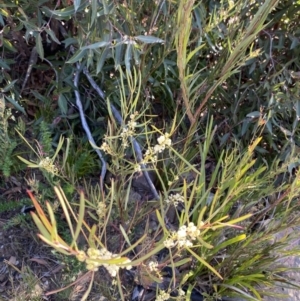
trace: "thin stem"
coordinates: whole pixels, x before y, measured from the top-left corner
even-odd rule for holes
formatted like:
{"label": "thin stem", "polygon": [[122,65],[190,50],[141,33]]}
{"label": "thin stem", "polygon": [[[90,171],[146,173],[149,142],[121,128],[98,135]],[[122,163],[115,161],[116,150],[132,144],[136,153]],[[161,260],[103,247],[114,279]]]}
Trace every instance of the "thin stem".
{"label": "thin stem", "polygon": [[75,92],[76,102],[77,107],[79,111],[82,125],[85,131],[91,145],[98,155],[102,163],[101,175],[100,184],[102,190],[103,188],[103,183],[106,172],[107,171],[106,162],[100,150],[96,147],[96,143],[92,135],[88,125],[85,117],[81,100],[79,91],[78,90],[78,85],[79,77],[81,69],[80,66],[80,62],[75,65],[77,66],[77,70],[75,74],[74,81],[74,85],[76,88]]}

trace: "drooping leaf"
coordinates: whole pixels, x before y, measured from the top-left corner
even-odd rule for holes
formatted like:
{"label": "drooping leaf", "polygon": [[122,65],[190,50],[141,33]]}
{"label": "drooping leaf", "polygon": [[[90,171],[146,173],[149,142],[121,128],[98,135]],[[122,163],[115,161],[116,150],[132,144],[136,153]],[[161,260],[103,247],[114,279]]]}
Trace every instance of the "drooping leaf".
{"label": "drooping leaf", "polygon": [[106,46],[109,46],[110,44],[110,42],[105,41],[102,41],[89,45],[82,47],[81,46],[81,50],[92,49],[102,48]]}
{"label": "drooping leaf", "polygon": [[68,110],[68,105],[66,97],[65,98],[64,94],[61,93],[59,96],[58,100],[58,104],[60,109],[62,113],[62,114],[66,115]]}
{"label": "drooping leaf", "polygon": [[85,49],[81,50],[83,49],[78,49],[74,54],[67,62],[67,63],[72,64],[78,61],[82,58],[86,56],[87,50]]}
{"label": "drooping leaf", "polygon": [[38,34],[36,38],[36,50],[42,60],[44,59],[44,50],[42,42],[42,38],[40,34]]}
{"label": "drooping leaf", "polygon": [[77,12],[78,8],[79,9],[81,2],[81,0],[75,0],[73,1],[74,7],[75,12]]}
{"label": "drooping leaf", "polygon": [[140,36],[135,36],[134,39],[135,39],[142,42],[146,44],[163,43],[164,43],[164,40],[161,39],[153,36],[148,36],[138,35]]}

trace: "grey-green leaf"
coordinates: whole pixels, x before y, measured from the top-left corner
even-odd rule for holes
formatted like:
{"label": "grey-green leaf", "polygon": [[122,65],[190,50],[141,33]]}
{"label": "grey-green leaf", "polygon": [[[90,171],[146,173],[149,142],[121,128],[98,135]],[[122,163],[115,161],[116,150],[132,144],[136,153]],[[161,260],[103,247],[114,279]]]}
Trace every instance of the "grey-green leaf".
{"label": "grey-green leaf", "polygon": [[83,49],[78,49],[80,50],[77,50],[73,56],[66,62],[71,64],[74,63],[78,61],[83,57],[86,55],[87,50],[85,49],[81,50]]}
{"label": "grey-green leaf", "polygon": [[104,41],[100,41],[102,42],[98,42],[87,46],[82,47],[81,50],[90,49],[95,49],[104,47],[110,45],[110,42]]}
{"label": "grey-green leaf", "polygon": [[164,40],[161,39],[153,36],[148,36],[141,35],[133,37],[137,40],[142,42],[146,44],[160,43],[164,43]]}
{"label": "grey-green leaf", "polygon": [[298,100],[297,99],[295,106],[297,117],[298,120],[300,120],[300,101]]}
{"label": "grey-green leaf", "polygon": [[74,0],[73,5],[74,3],[74,8],[76,13],[79,8],[81,3],[81,0]]}
{"label": "grey-green leaf", "polygon": [[9,65],[5,62],[6,61],[1,58],[0,59],[0,67],[4,69],[10,70],[10,69]]}
{"label": "grey-green leaf", "polygon": [[251,118],[259,118],[261,115],[262,114],[258,111],[254,111],[246,115],[246,117]]}
{"label": "grey-green leaf", "polygon": [[5,99],[7,99],[14,107],[25,115],[27,115],[26,112],[22,106],[14,99],[10,97],[6,96],[5,95]]}
{"label": "grey-green leaf", "polygon": [[45,28],[45,30],[50,36],[53,41],[58,44],[62,44],[61,43],[57,38],[54,32],[50,29]]}
{"label": "grey-green leaf", "polygon": [[42,60],[44,59],[44,49],[42,43],[42,39],[40,34],[38,34],[36,38],[36,48],[37,52]]}
{"label": "grey-green leaf", "polygon": [[[52,10],[47,7],[48,6],[44,6],[43,5],[42,10],[48,17],[52,17],[53,16],[57,18],[55,19],[60,19],[71,18],[75,13],[75,7],[73,6],[69,6],[63,9],[59,10]],[[77,12],[84,10],[88,5],[90,5],[89,1],[83,1],[85,2],[81,3],[77,9]]]}
{"label": "grey-green leaf", "polygon": [[61,93],[59,96],[58,100],[58,104],[60,109],[62,113],[62,114],[66,115],[67,113],[68,108],[66,96],[65,98],[64,94]]}
{"label": "grey-green leaf", "polygon": [[10,91],[12,87],[13,89],[14,85],[18,80],[17,78],[16,80],[14,80],[3,88],[1,92],[5,93],[6,92]]}

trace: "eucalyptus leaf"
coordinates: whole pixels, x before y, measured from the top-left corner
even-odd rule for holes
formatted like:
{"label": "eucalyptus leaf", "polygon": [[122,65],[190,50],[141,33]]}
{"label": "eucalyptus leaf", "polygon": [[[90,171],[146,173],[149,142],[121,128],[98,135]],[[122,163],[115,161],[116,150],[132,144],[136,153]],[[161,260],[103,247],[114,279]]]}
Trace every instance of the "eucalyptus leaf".
{"label": "eucalyptus leaf", "polygon": [[105,48],[100,56],[98,56],[97,63],[97,67],[96,71],[97,75],[101,71],[108,56],[111,50],[112,49],[106,48],[106,50]]}
{"label": "eucalyptus leaf", "polygon": [[148,36],[138,35],[140,36],[135,36],[134,39],[135,39],[142,42],[146,44],[163,43],[164,43],[164,40],[161,39],[153,36]]}
{"label": "eucalyptus leaf", "polygon": [[42,39],[40,34],[38,34],[36,38],[36,50],[42,60],[44,59],[44,50],[42,42]]}
{"label": "eucalyptus leaf", "polygon": [[90,5],[89,1],[85,0],[84,2],[80,4],[76,12],[74,6],[69,6],[65,8],[58,10],[52,10],[48,8],[50,7],[44,6],[40,9],[49,17],[55,17],[58,19],[63,20],[67,18],[70,18],[77,12],[83,11],[86,7]]}
{"label": "eucalyptus leaf", "polygon": [[58,104],[60,109],[62,113],[62,114],[66,115],[68,110],[68,105],[66,97],[65,98],[64,94],[61,93],[59,96],[58,100]]}
{"label": "eucalyptus leaf", "polygon": [[261,112],[257,111],[253,111],[253,112],[247,114],[246,117],[251,118],[259,118],[261,116]]}
{"label": "eucalyptus leaf", "polygon": [[62,43],[66,44],[65,45],[65,47],[69,47],[71,45],[76,45],[78,44],[78,40],[75,38],[70,38],[72,37],[65,39]]}
{"label": "eucalyptus leaf", "polygon": [[297,115],[297,119],[300,120],[300,100],[297,100],[295,106],[296,113]]}
{"label": "eucalyptus leaf", "polygon": [[87,51],[86,49],[81,49],[77,50],[73,56],[67,61],[67,63],[72,64],[78,61],[86,55]]}
{"label": "eucalyptus leaf", "polygon": [[126,70],[129,72],[131,68],[132,51],[132,46],[131,44],[127,44],[127,46],[125,54],[125,62]]}
{"label": "eucalyptus leaf", "polygon": [[15,52],[17,52],[17,50],[12,44],[10,41],[4,38],[3,39],[3,46],[10,51]]}
{"label": "eucalyptus leaf", "polygon": [[61,43],[56,36],[54,32],[50,29],[45,28],[45,30],[50,36],[53,41],[58,44],[62,44]]}
{"label": "eucalyptus leaf", "polygon": [[91,25],[93,25],[97,17],[98,3],[98,1],[96,0],[92,0],[92,4],[91,9],[92,13],[91,18]]}
{"label": "eucalyptus leaf", "polygon": [[4,89],[0,89],[2,90],[0,91],[4,93],[9,91],[13,88],[14,88],[15,83],[19,80],[17,79],[14,80],[3,88]]}
{"label": "eucalyptus leaf", "polygon": [[79,9],[81,2],[81,0],[75,0],[73,1],[74,7],[75,12],[77,12],[78,8]]}
{"label": "eucalyptus leaf", "polygon": [[87,46],[81,47],[81,50],[92,49],[102,48],[103,47],[108,46],[112,43],[105,41],[100,41],[102,42],[98,42]]}
{"label": "eucalyptus leaf", "polygon": [[6,61],[4,59],[0,58],[0,67],[4,69],[10,70],[10,68]]}
{"label": "eucalyptus leaf", "polygon": [[[5,25],[2,15],[0,14],[0,25],[4,27]],[[1,13],[1,9],[0,12]]]}
{"label": "eucalyptus leaf", "polygon": [[25,115],[27,115],[25,110],[16,100],[11,97],[5,95],[4,97],[19,111],[23,113]]}

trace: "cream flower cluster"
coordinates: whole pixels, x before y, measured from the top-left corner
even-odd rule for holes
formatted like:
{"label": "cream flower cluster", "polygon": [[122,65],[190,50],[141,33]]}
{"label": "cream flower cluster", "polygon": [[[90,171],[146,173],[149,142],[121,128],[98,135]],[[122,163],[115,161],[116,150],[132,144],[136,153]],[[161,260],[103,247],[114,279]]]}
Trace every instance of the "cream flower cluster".
{"label": "cream flower cluster", "polygon": [[[169,291],[165,292],[167,291],[160,291],[159,295],[156,297],[155,301],[164,301],[169,299],[170,297]],[[186,299],[185,294],[185,292],[181,289],[179,289],[178,292],[178,297],[175,299],[178,301],[182,300],[182,301]]]}
{"label": "cream flower cluster", "polygon": [[[113,155],[113,152],[111,148],[107,142],[106,141],[104,141],[101,146],[100,149],[101,150],[105,153],[112,155]],[[105,140],[105,138],[103,139]]]}
{"label": "cream flower cluster", "polygon": [[97,205],[97,209],[96,212],[100,219],[104,218],[106,214],[106,206],[104,202],[100,201],[99,201]]}
{"label": "cream flower cluster", "polygon": [[[138,112],[134,112],[136,113],[130,115],[130,119],[127,123],[122,129],[122,131],[120,135],[120,139],[122,140],[122,145],[124,148],[128,147],[129,144],[127,139],[135,134],[135,129],[137,125],[136,119],[138,115]],[[104,141],[99,149],[106,153],[110,155],[114,155],[113,149],[107,141],[108,141],[108,137],[106,136],[104,137]]]}
{"label": "cream flower cluster", "polygon": [[144,164],[151,163],[156,163],[157,161],[157,154],[162,152],[165,148],[171,146],[172,144],[172,142],[170,138],[169,139],[170,135],[169,133],[165,133],[165,134],[160,136],[157,140],[158,144],[157,144],[153,147],[149,147],[145,153],[144,156],[142,163]]}
{"label": "cream flower cluster", "polygon": [[154,146],[154,152],[156,153],[160,153],[167,147],[171,146],[172,142],[170,138],[169,139],[170,135],[169,133],[165,133],[165,134],[160,136],[157,140],[158,144]]}
{"label": "cream flower cluster", "polygon": [[137,123],[135,120],[138,114],[138,112],[134,112],[136,113],[130,115],[130,119],[125,127],[124,126],[120,135],[122,140],[122,145],[124,148],[128,147],[128,138],[134,135],[135,133],[135,129],[137,125]]}
{"label": "cream flower cluster", "polygon": [[[117,254],[113,254],[110,252],[105,248],[100,249],[100,250],[92,248],[89,248],[86,255],[84,251],[79,251],[76,257],[80,261],[85,261],[87,265],[86,266],[87,269],[93,271],[97,271],[100,266],[104,266],[109,273],[112,277],[116,277],[117,273],[118,272],[120,267],[116,264],[102,263],[97,262],[97,260],[104,260],[117,259],[121,257]],[[128,258],[125,262],[123,260],[122,264],[131,262]],[[132,268],[132,266],[125,266],[128,270]]]}
{"label": "cream flower cluster", "polygon": [[153,272],[158,272],[158,262],[156,261],[150,261],[148,264],[149,270]]}
{"label": "cream flower cluster", "polygon": [[156,297],[155,301],[164,301],[169,299],[170,298],[170,294],[169,293],[164,291],[160,291],[160,294]]}
{"label": "cream flower cluster", "polygon": [[172,204],[176,207],[177,207],[179,203],[184,203],[184,199],[183,196],[178,193],[174,194],[176,195],[170,194],[168,197],[165,201],[167,204]]}
{"label": "cream flower cluster", "polygon": [[164,241],[164,244],[166,248],[172,248],[176,246],[179,248],[187,247],[191,247],[193,246],[193,242],[200,234],[200,230],[195,226],[193,222],[190,222],[187,227],[184,225],[180,227],[178,231],[176,232],[171,233],[170,237]]}
{"label": "cream flower cluster", "polygon": [[57,167],[53,164],[53,160],[48,157],[47,157],[43,159],[39,162],[39,167],[43,168],[44,169],[48,172],[52,174],[57,174],[58,172],[58,171]]}

